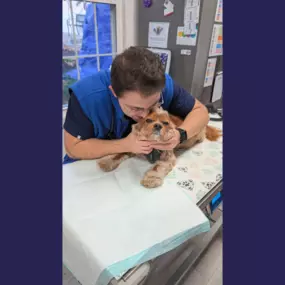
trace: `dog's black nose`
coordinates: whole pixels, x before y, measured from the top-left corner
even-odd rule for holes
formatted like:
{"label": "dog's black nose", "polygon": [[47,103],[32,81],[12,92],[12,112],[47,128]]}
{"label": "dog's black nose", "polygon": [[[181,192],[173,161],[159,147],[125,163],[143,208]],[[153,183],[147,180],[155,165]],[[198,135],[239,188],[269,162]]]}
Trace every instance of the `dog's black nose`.
{"label": "dog's black nose", "polygon": [[158,130],[158,131],[162,129],[162,125],[158,124],[154,124],[154,127],[153,125],[154,130]]}

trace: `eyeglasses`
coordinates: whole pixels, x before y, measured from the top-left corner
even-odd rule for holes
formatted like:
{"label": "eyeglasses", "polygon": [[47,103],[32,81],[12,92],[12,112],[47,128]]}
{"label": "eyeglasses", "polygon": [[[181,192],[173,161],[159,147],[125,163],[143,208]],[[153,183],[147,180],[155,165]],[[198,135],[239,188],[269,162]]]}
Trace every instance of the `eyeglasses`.
{"label": "eyeglasses", "polygon": [[163,93],[161,93],[160,99],[158,103],[157,102],[158,106],[159,107],[164,104],[164,102]]}
{"label": "eyeglasses", "polygon": [[134,107],[133,107],[125,105],[129,110],[130,112],[134,113],[149,112],[151,108],[156,107],[160,107],[162,104],[163,106],[164,100],[162,92],[159,100],[159,101],[149,108],[145,109],[146,108]]}

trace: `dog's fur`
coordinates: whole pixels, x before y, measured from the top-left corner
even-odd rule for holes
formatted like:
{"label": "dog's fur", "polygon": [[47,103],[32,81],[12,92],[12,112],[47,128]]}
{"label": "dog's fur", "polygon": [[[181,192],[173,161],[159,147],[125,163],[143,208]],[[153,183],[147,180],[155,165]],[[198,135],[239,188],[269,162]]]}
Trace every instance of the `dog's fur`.
{"label": "dog's fur", "polygon": [[[149,115],[138,123],[134,125],[132,130],[140,140],[153,140],[158,142],[162,142],[166,141],[172,137],[176,128],[180,126],[184,121],[179,118],[168,113],[168,112],[160,108],[156,108],[151,111]],[[163,184],[164,177],[172,170],[176,162],[176,157],[173,150],[169,150],[167,151],[163,151],[159,159],[151,169],[146,172],[141,182],[142,185],[148,188],[154,188]],[[201,132],[188,140],[177,146],[175,149],[188,149],[197,143],[201,142],[206,138],[211,141],[216,141],[221,135],[221,131],[215,128],[208,126],[206,126]],[[105,171],[111,171],[115,169],[125,160],[136,155],[129,153],[123,153],[121,154],[110,155],[99,160],[98,163],[100,168]],[[157,129],[158,125],[160,129]]]}

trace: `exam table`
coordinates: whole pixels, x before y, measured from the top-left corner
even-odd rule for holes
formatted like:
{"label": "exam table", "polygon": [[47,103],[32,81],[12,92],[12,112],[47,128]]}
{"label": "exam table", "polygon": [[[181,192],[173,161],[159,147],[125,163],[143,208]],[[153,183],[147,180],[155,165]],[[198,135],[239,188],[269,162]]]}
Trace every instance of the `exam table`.
{"label": "exam table", "polygon": [[207,248],[213,239],[222,229],[223,222],[222,219],[222,205],[215,209],[214,216],[218,216],[217,220],[212,219],[209,210],[209,205],[212,200],[218,193],[222,191],[222,180],[216,186],[211,189],[197,204],[211,220],[212,227],[210,231],[204,234],[198,236],[181,245],[176,249],[149,262],[130,270],[119,280],[113,279],[108,285],[182,285],[192,267]]}
{"label": "exam table", "polygon": [[[208,232],[203,233],[185,242],[174,249],[150,261],[146,262],[127,271],[119,278],[113,278],[109,283],[109,285],[175,285],[183,284],[184,279],[191,268],[208,246],[213,238],[222,228],[222,206],[221,204],[213,210],[211,203],[218,193],[222,192],[222,180],[221,169],[217,170],[216,183],[210,183],[205,186],[209,190],[203,193],[196,193],[196,197],[190,197],[195,201],[196,205],[200,208],[209,219],[211,223],[211,228]],[[222,128],[222,122],[210,122],[210,125]],[[221,147],[217,150],[222,154],[222,139],[217,146]],[[199,150],[196,151],[199,157]]]}

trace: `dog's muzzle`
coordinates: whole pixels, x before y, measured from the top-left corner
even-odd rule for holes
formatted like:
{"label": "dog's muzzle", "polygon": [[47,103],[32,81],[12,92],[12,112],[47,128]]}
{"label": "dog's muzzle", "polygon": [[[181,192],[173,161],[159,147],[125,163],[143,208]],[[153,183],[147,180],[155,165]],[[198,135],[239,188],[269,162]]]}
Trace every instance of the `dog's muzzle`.
{"label": "dog's muzzle", "polygon": [[162,125],[159,124],[155,124],[153,127],[153,133],[156,134],[160,134],[161,128],[162,130]]}

